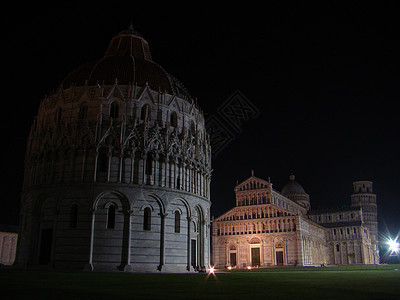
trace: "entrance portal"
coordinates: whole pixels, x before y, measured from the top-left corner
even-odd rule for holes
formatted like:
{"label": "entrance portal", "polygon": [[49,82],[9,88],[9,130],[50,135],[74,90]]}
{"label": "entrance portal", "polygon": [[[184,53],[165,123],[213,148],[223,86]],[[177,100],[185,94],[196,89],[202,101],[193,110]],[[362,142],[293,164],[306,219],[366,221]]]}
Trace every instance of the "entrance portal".
{"label": "entrance portal", "polygon": [[260,248],[251,248],[251,258],[252,266],[260,266]]}
{"label": "entrance portal", "polygon": [[50,263],[51,261],[51,256],[53,233],[53,229],[42,229],[41,234],[41,239],[39,251],[39,264],[42,265],[46,265]]}
{"label": "entrance portal", "polygon": [[234,265],[235,267],[237,263],[236,262],[236,253],[230,253],[230,266],[234,267]]}
{"label": "entrance portal", "polygon": [[279,266],[283,265],[283,251],[277,251],[276,254],[276,264]]}

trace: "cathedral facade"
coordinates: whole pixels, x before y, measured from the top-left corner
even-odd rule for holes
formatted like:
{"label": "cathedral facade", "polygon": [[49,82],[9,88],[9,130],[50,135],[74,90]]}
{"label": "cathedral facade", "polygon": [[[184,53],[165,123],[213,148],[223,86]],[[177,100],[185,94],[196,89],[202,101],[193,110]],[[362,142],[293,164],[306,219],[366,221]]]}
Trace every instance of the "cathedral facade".
{"label": "cathedral facade", "polygon": [[42,266],[49,268],[124,271],[159,271],[186,272],[209,265],[210,235],[210,204],[211,154],[210,141],[205,129],[205,120],[202,112],[183,85],[174,77],[153,61],[148,42],[131,27],[116,35],[110,42],[103,58],[79,67],[67,76],[56,91],[42,100],[29,136],[26,153],[19,242],[16,264],[23,267]]}
{"label": "cathedral facade", "polygon": [[253,172],[252,176],[235,187],[236,206],[213,221],[212,232],[212,262],[216,268],[231,267],[235,268],[254,267],[343,265],[354,264],[379,264],[376,197],[372,189],[372,182],[368,181],[353,182],[354,192],[351,196],[351,204],[349,208],[314,211],[310,210],[310,198],[303,188],[295,179],[294,175],[289,176],[289,180],[280,193],[273,188],[271,182],[255,177]]}

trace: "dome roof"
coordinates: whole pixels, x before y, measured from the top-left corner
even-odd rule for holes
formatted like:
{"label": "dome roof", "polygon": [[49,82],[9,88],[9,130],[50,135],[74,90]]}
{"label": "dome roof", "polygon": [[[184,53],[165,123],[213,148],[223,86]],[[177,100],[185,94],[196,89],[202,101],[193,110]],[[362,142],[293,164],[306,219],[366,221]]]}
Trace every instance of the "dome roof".
{"label": "dome roof", "polygon": [[151,55],[148,43],[141,35],[130,26],[128,29],[122,31],[111,40],[103,58],[79,67],[69,74],[62,83],[63,88],[67,88],[73,85],[81,86],[87,84],[91,85],[100,84],[114,84],[117,80],[119,84],[127,84],[132,83],[143,87],[147,84],[153,89],[158,90],[187,99],[191,98],[190,94],[178,80],[153,61]]}
{"label": "dome roof", "polygon": [[285,196],[289,195],[298,194],[306,194],[306,193],[303,187],[296,181],[295,182],[295,177],[293,174],[289,176],[290,181],[284,186],[281,192],[281,194]]}

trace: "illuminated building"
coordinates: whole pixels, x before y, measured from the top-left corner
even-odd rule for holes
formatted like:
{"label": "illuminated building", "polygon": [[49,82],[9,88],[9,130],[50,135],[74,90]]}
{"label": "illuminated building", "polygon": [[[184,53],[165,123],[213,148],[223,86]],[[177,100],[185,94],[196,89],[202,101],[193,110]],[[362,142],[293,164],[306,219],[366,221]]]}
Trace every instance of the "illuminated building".
{"label": "illuminated building", "polygon": [[21,216],[21,230],[18,250],[17,265],[27,267],[41,265],[64,269],[186,272],[209,264],[210,191],[211,165],[211,152],[209,138],[206,133],[203,113],[181,83],[153,61],[147,41],[131,27],[117,34],[111,41],[103,58],[81,66],[67,76],[56,91],[42,100],[28,139],[26,157]]}
{"label": "illuminated building", "polygon": [[[379,254],[377,246],[376,195],[372,194],[372,182],[362,181],[354,182],[354,193],[351,197],[352,205],[348,208],[314,211],[310,210],[310,198],[303,188],[295,179],[294,175],[290,175],[290,180],[279,193],[273,188],[271,182],[255,177],[252,171],[252,176],[235,187],[236,206],[216,219],[212,221],[213,264],[217,267],[264,267],[290,265],[315,266],[326,265],[369,264],[379,263]],[[374,214],[369,216],[365,213]]]}

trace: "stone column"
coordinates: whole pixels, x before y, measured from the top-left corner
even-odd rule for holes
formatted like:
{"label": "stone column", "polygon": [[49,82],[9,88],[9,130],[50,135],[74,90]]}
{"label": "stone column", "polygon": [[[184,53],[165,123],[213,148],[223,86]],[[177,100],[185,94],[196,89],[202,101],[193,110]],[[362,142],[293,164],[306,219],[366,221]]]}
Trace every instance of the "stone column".
{"label": "stone column", "polygon": [[188,222],[187,227],[188,232],[187,235],[188,236],[187,243],[187,270],[190,271],[191,271],[191,225],[192,217],[187,217]]}
{"label": "stone column", "polygon": [[153,184],[156,185],[160,185],[158,181],[159,173],[159,156],[157,152],[155,155],[154,153],[154,171],[152,175],[153,179]]}
{"label": "stone column", "polygon": [[171,166],[173,166],[173,171],[171,172],[171,176],[173,176],[172,181],[172,188],[176,189],[180,189],[180,187],[177,187],[177,177],[179,177],[180,179],[179,173],[180,169],[177,161],[175,159],[175,163]]}
{"label": "stone column", "polygon": [[124,168],[124,159],[123,161],[124,155],[123,151],[121,151],[119,155],[119,167],[118,182],[121,183],[122,181],[122,172]]}
{"label": "stone column", "polygon": [[158,270],[161,271],[163,266],[164,266],[165,254],[165,217],[168,215],[165,213],[160,212],[159,214],[161,218],[161,222],[160,239],[160,263],[158,267]]}
{"label": "stone column", "polygon": [[106,182],[109,182],[110,180],[111,167],[112,155],[112,150],[111,148],[109,149],[108,160],[107,176]]}
{"label": "stone column", "polygon": [[130,183],[134,183],[134,170],[135,172],[134,168],[135,158],[135,153],[133,149],[132,148],[131,155],[131,162],[130,177]]}
{"label": "stone column", "polygon": [[200,230],[199,231],[199,235],[200,239],[199,240],[200,246],[199,265],[200,267],[205,266],[205,236],[206,224],[205,220],[200,220],[202,221],[199,221]]}
{"label": "stone column", "polygon": [[98,162],[99,152],[97,148],[96,150],[96,155],[94,165],[94,170],[93,179],[95,183],[97,180],[97,170]]}
{"label": "stone column", "polygon": [[165,156],[165,164],[164,177],[161,184],[164,187],[168,187],[168,180],[169,180],[168,176],[169,164],[168,156],[169,155]]}
{"label": "stone column", "polygon": [[85,174],[85,168],[86,158],[87,152],[86,148],[83,149],[82,158],[82,164],[81,177],[81,181],[84,182]]}
{"label": "stone column", "polygon": [[[142,174],[139,173],[138,179],[138,183],[141,184],[147,184],[146,175],[147,177],[146,172],[147,155],[148,154],[144,153],[142,155]],[[140,176],[141,175],[143,176]]]}
{"label": "stone column", "polygon": [[123,269],[125,272],[129,272],[132,271],[131,258],[131,218],[133,214],[133,211],[131,210],[127,210],[126,215],[127,213],[127,223],[128,221],[127,227],[128,231],[127,229],[127,255],[126,264]]}
{"label": "stone column", "polygon": [[88,263],[85,267],[84,270],[88,271],[92,271],[94,270],[93,265],[93,252],[94,234],[95,216],[96,209],[92,209],[90,212],[91,216],[91,229],[90,233],[89,252],[89,256]]}
{"label": "stone column", "polygon": [[181,180],[181,184],[182,188],[180,189],[185,190],[187,189],[185,189],[186,187],[186,171],[185,164],[183,161],[180,167],[179,165],[179,169],[183,171],[181,171],[181,177],[180,175]]}

